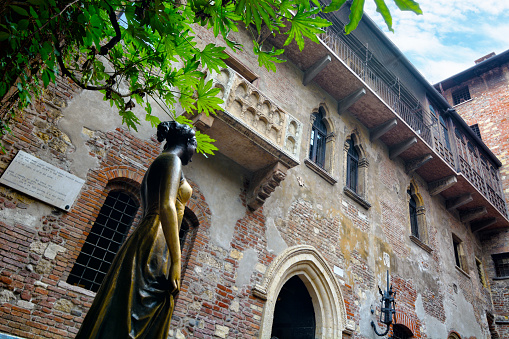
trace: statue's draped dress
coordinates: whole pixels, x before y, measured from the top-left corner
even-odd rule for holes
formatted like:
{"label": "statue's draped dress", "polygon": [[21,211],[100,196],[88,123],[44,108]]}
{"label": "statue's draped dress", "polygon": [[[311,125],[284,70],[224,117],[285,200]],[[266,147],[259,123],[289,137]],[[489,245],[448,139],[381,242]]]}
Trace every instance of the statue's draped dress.
{"label": "statue's draped dress", "polygon": [[[99,338],[106,339],[142,338],[151,339],[167,339],[174,304],[174,297],[170,292],[171,284],[168,279],[171,264],[170,255],[160,222],[158,194],[145,194],[154,187],[145,187],[150,170],[146,174],[141,187],[142,201],[146,202],[143,219],[118,252],[107,275],[104,280],[84,321],[76,338],[85,339]],[[179,186],[175,204],[178,216],[179,228],[184,214],[185,205],[192,194],[191,187],[183,177]]]}

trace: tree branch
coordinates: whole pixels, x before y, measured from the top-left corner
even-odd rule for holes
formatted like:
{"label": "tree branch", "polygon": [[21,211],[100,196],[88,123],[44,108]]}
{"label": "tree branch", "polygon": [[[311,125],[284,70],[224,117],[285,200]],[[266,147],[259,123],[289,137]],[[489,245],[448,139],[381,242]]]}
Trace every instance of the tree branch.
{"label": "tree branch", "polygon": [[109,3],[107,3],[109,7],[109,18],[112,25],[114,29],[116,34],[108,43],[103,46],[100,47],[98,55],[107,55],[107,54],[121,39],[121,32],[120,27],[117,20],[117,17],[112,7]]}

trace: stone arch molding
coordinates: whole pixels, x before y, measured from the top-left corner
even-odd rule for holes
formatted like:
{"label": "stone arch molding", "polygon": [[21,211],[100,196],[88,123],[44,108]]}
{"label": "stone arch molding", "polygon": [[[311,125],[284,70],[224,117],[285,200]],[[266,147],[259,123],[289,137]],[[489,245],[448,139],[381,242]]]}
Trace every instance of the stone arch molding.
{"label": "stone arch molding", "polygon": [[260,339],[269,339],[271,334],[275,306],[277,298],[282,287],[292,276],[299,276],[306,286],[311,297],[315,313],[316,325],[316,338],[331,339],[341,338],[346,325],[346,310],[340,287],[331,269],[323,257],[314,247],[306,245],[299,245],[288,248],[273,260],[266,272],[261,283],[256,285],[252,291],[254,295],[266,301],[262,314],[262,321],[260,332]]}

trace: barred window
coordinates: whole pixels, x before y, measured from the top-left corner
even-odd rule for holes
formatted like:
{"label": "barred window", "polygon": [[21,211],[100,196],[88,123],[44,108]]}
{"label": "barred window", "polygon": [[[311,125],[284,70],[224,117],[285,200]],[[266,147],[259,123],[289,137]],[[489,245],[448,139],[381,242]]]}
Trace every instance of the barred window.
{"label": "barred window", "polygon": [[321,107],[318,113],[314,113],[315,119],[313,123],[311,134],[310,143],[310,150],[309,159],[317,165],[322,168],[324,168],[325,164],[326,145],[327,129],[325,124],[323,121],[324,116]]}
{"label": "barred window", "polygon": [[480,131],[478,124],[475,124],[470,126],[471,130],[482,140],[481,134]]}
{"label": "barred window", "polygon": [[67,283],[85,288],[96,292],[99,288],[113,261],[114,257],[125,240],[134,218],[139,208],[139,203],[130,195],[123,191],[111,191],[107,197],[72,269],[67,280]]}
{"label": "barred window", "polygon": [[465,101],[467,101],[471,99],[468,86],[466,86],[452,92],[453,105],[457,105]]}
{"label": "barred window", "polygon": [[496,254],[492,255],[493,261],[494,261],[496,276],[499,277],[509,277],[509,253],[502,253],[500,254]]}

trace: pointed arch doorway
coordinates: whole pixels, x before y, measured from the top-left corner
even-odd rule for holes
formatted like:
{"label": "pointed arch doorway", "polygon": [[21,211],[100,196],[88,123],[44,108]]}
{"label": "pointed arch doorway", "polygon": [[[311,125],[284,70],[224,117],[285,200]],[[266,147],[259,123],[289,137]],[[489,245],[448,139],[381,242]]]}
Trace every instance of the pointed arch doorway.
{"label": "pointed arch doorway", "polygon": [[[311,300],[313,315],[308,311],[306,318],[314,318],[315,322],[313,335],[304,338],[338,339],[342,337],[342,332],[346,327],[346,310],[340,287],[331,269],[324,258],[314,247],[306,245],[299,245],[288,248],[271,262],[260,284],[255,285],[252,292],[256,296],[266,301],[262,313],[262,320],[259,339],[268,339],[272,337],[273,324],[279,317],[275,313],[281,292],[286,294],[285,289],[295,292],[301,290],[300,295],[308,295]],[[300,279],[299,287],[293,286],[293,282],[287,285],[293,279]],[[277,339],[294,338],[290,337],[280,338],[276,336]],[[300,284],[304,285],[305,292]]]}
{"label": "pointed arch doorway", "polygon": [[284,339],[314,339],[316,330],[315,312],[314,311],[312,299],[303,281],[297,276],[293,276],[282,287],[277,299],[274,311],[271,338]]}

